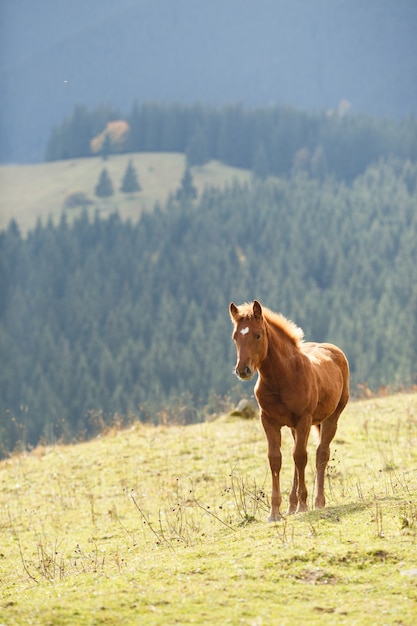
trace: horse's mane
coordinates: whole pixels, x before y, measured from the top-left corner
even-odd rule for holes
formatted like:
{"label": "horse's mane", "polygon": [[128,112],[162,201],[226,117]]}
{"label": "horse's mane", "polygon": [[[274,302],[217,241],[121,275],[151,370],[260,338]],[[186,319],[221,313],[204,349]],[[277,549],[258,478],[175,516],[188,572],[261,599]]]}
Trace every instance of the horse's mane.
{"label": "horse's mane", "polygon": [[293,322],[280,313],[274,312],[267,308],[263,308],[263,314],[265,318],[269,324],[282,330],[295,344],[295,345],[299,345],[303,341],[304,335],[304,331]]}
{"label": "horse's mane", "polygon": [[[262,306],[263,315],[267,322],[274,327],[278,328],[282,331],[292,340],[295,345],[299,345],[303,341],[304,335],[304,331],[293,322],[280,313],[277,313],[267,308]],[[239,307],[239,312],[242,318],[247,318],[249,319],[253,317],[253,303],[245,303]]]}

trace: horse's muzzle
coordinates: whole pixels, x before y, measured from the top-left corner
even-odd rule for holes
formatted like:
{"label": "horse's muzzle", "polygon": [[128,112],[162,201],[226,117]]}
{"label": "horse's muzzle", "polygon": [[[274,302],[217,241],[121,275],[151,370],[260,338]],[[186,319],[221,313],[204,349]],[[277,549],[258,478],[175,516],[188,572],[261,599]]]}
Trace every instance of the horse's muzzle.
{"label": "horse's muzzle", "polygon": [[250,380],[253,376],[253,372],[249,366],[246,366],[240,370],[238,366],[236,366],[235,370],[236,376],[242,380]]}

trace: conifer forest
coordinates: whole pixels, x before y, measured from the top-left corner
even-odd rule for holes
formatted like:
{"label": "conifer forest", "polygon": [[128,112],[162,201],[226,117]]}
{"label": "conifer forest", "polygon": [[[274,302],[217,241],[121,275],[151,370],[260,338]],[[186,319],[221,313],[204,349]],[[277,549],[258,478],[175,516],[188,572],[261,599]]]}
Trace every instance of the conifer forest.
{"label": "conifer forest", "polygon": [[[220,109],[147,106],[134,107],[128,119],[130,130],[125,151],[172,150],[186,152],[190,178],[195,165],[213,158],[254,171],[250,184],[233,184],[222,190],[208,187],[202,194],[176,194],[137,221],[123,221],[117,213],[105,218],[90,209],[69,220],[65,210],[59,223],[40,223],[24,237],[15,220],[0,234],[1,262],[0,334],[2,362],[0,373],[0,427],[3,453],[19,445],[35,445],[41,440],[70,440],[95,434],[104,425],[134,418],[154,420],[164,412],[169,419],[189,423],[216,411],[223,398],[234,400],[252,395],[253,383],[239,383],[232,374],[235,357],[227,305],[255,299],[294,320],[304,330],[306,340],[335,342],[345,351],[350,362],[352,395],[363,385],[375,390],[383,386],[408,387],[417,383],[417,138],[415,119],[392,122],[361,117],[309,115],[291,110],[245,111],[239,107]],[[93,137],[109,120],[109,113],[78,110],[50,135],[47,158],[54,159],[85,157],[84,136]]]}

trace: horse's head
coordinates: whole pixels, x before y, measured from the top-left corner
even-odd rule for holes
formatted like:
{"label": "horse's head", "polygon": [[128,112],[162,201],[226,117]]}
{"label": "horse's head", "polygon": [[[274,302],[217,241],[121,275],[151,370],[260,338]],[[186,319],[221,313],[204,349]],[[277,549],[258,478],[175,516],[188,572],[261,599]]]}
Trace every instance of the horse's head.
{"label": "horse's head", "polygon": [[238,307],[232,302],[230,305],[230,315],[234,326],[233,339],[235,343],[237,352],[237,360],[235,372],[238,377],[243,380],[250,380],[253,376],[267,354],[268,342],[265,324],[262,312],[262,305],[256,300],[251,304],[245,304]]}

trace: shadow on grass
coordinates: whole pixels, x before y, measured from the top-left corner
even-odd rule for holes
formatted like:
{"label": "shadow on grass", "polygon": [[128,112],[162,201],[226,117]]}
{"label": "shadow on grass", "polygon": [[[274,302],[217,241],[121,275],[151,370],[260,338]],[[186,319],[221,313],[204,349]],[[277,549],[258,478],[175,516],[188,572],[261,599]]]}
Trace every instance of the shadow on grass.
{"label": "shadow on grass", "polygon": [[303,518],[309,520],[309,521],[326,520],[337,522],[344,517],[357,513],[369,508],[370,504],[362,502],[355,502],[350,504],[335,506],[329,506],[323,509],[309,511],[303,514]]}

